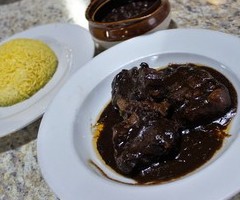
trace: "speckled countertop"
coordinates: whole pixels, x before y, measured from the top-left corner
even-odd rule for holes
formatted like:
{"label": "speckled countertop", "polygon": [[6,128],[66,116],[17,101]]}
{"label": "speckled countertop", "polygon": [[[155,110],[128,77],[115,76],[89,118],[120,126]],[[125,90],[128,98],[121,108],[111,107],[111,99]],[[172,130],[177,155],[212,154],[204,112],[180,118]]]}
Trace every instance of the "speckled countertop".
{"label": "speckled countertop", "polygon": [[[36,141],[38,130],[41,119],[40,119],[21,130],[4,137],[0,138],[0,200],[19,200],[58,199],[49,188],[43,179],[40,172],[37,160]],[[85,27],[85,21],[83,17],[82,5],[87,5],[88,0],[50,0],[46,1],[42,0],[0,0],[0,41],[16,33],[37,25],[57,22],[78,23]],[[223,5],[212,5],[203,0],[171,0],[172,10],[172,18],[178,27],[185,27],[204,28],[216,30],[240,36],[240,0],[229,0]],[[240,195],[237,195],[230,200],[240,200]]]}

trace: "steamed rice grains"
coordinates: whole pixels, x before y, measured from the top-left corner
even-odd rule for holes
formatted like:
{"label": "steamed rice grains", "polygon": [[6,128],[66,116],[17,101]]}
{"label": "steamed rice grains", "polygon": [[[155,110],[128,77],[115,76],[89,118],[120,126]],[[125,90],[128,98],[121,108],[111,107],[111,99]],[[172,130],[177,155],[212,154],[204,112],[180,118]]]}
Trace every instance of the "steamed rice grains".
{"label": "steamed rice grains", "polygon": [[52,77],[56,70],[58,62],[56,55],[48,45],[41,41],[33,39],[15,39],[7,42],[0,46],[0,106],[9,106],[15,104],[24,100],[30,97],[34,94],[46,84]]}

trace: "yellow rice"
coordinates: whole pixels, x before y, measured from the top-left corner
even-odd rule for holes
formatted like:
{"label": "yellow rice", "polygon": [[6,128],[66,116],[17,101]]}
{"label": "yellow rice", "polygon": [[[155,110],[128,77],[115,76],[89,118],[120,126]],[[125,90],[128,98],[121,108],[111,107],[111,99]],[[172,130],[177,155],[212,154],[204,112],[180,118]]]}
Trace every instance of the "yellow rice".
{"label": "yellow rice", "polygon": [[41,41],[33,39],[17,39],[11,40],[7,42],[0,46],[0,106],[9,106],[15,104],[24,100],[30,97],[34,94],[46,84],[51,78],[55,72],[57,67],[58,62],[57,58],[55,54],[49,46]]}

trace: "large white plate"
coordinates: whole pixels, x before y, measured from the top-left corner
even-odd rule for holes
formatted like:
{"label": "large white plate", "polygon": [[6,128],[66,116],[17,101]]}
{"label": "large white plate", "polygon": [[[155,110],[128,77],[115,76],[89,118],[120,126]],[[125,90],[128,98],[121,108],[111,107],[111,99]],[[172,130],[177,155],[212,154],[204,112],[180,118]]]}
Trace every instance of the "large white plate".
{"label": "large white plate", "polygon": [[56,71],[54,75],[50,81],[40,90],[30,98],[24,101],[9,107],[0,107],[0,136],[3,136],[24,127],[38,118],[43,114],[47,106],[57,92],[62,86],[69,77],[78,69],[87,62],[94,56],[94,43],[89,32],[80,26],[71,24],[64,24],[59,23],[53,24],[44,25],[32,28],[23,32],[16,34],[1,43],[1,44],[5,42],[14,38],[30,38],[42,40],[46,43],[53,49],[56,54],[58,58],[59,63]]}
{"label": "large white plate", "polygon": [[207,199],[215,200],[224,199],[233,195],[240,190],[240,139],[238,135],[240,126],[238,122],[240,117],[238,113],[233,121],[230,132],[232,136],[227,139],[219,153],[209,162],[198,170],[178,180],[160,185],[148,186],[134,186],[115,182],[103,176],[91,164],[91,160],[102,169],[107,176],[125,182],[132,182],[132,180],[126,179],[116,174],[102,163],[92,145],[92,127],[103,108],[110,99],[111,85],[112,78],[123,68],[128,68],[140,64],[143,60],[153,67],[165,66],[169,63],[180,63],[191,62],[204,64],[217,69],[230,79],[239,94],[240,94],[240,72],[239,68],[240,58],[240,40],[236,37],[222,33],[207,30],[179,29],[158,32],[151,35],[143,36],[126,41],[98,55],[76,73],[57,95],[45,114],[40,127],[37,146],[38,158],[42,173],[47,182],[54,192],[63,200],[86,199],[94,199],[103,200],[108,199],[123,200],[142,200],[149,199],[153,200],[166,199],[202,200]]}

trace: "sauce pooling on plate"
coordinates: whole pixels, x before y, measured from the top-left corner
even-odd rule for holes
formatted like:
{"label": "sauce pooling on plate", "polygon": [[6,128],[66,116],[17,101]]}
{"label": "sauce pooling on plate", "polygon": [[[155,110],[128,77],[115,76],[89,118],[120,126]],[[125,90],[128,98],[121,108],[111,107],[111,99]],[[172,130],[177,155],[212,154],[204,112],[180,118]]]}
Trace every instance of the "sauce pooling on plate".
{"label": "sauce pooling on plate", "polygon": [[119,173],[135,180],[140,184],[154,184],[176,179],[185,175],[195,170],[210,160],[213,156],[221,147],[225,138],[228,136],[228,127],[237,110],[237,94],[234,88],[228,79],[216,70],[203,66],[199,66],[192,64],[170,65],[164,69],[158,70],[150,68],[146,63],[142,63],[140,68],[135,67],[129,70],[123,70],[116,75],[112,83],[112,98],[110,102],[101,114],[96,126],[98,131],[96,131],[96,144],[97,150],[106,164]]}

